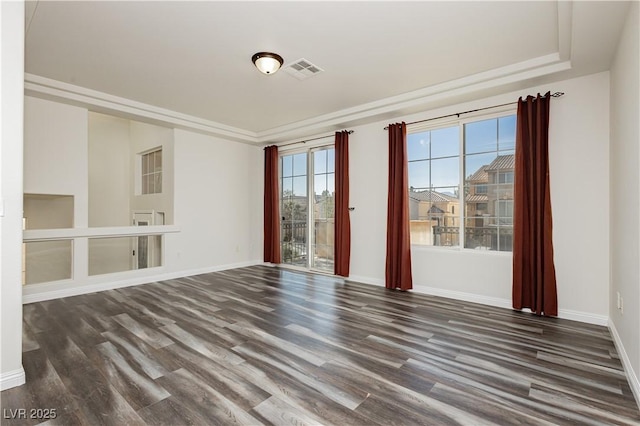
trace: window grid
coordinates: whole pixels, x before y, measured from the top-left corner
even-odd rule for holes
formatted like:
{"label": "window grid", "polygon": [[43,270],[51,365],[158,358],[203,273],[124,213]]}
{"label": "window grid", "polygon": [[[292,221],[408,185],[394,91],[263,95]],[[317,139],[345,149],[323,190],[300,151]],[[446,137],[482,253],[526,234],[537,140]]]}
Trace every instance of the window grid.
{"label": "window grid", "polygon": [[145,195],[148,194],[153,194],[162,193],[162,147],[153,151],[142,154],[141,157],[142,166],[141,171],[141,194]]}
{"label": "window grid", "polygon": [[[412,244],[461,247],[468,249],[499,251],[511,251],[513,234],[513,175],[515,140],[515,114],[503,114],[490,117],[477,117],[472,120],[459,120],[456,124],[409,133],[408,140],[411,230]],[[455,134],[451,130],[450,147],[456,146],[458,153],[447,152],[444,156],[432,151],[432,132],[456,128]],[[434,170],[433,164],[440,159],[456,159],[457,180],[454,185],[442,180],[443,172]],[[422,155],[417,155],[417,140],[427,145]]]}

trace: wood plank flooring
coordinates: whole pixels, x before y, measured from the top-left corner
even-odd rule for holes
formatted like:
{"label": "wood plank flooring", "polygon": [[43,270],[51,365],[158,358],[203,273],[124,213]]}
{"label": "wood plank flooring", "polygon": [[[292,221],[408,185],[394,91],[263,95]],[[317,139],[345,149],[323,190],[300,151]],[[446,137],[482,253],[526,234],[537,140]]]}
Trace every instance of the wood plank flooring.
{"label": "wood plank flooring", "polygon": [[[256,266],[25,305],[23,359],[28,384],[2,392],[2,424],[121,425],[320,425],[550,425],[623,425],[640,424],[640,414],[607,328],[406,292],[399,292],[322,276]],[[55,419],[46,421],[47,410],[55,410]]]}

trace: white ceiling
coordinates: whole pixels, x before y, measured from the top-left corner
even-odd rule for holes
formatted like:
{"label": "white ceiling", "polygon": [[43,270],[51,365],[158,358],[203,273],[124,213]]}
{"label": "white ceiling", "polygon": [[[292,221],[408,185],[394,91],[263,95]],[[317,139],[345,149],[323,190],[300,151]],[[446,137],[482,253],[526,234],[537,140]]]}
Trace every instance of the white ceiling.
{"label": "white ceiling", "polygon": [[[285,140],[442,105],[609,69],[629,2],[417,2],[308,2],[219,2],[38,1],[26,3],[26,92],[87,104],[98,110],[114,104],[144,111],[169,115],[198,125],[210,133],[254,143]],[[302,82],[283,71],[267,76],[256,71],[249,58],[257,51],[272,51],[284,56],[285,65],[304,57],[325,71]]]}

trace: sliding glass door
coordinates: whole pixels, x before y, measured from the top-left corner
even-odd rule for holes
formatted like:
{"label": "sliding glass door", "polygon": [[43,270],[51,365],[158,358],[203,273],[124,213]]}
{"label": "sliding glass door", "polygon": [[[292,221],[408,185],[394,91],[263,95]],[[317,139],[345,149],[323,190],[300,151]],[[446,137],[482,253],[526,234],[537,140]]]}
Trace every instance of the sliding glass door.
{"label": "sliding glass door", "polygon": [[281,157],[280,211],[281,215],[281,246],[282,262],[286,264],[308,267],[308,224],[309,220],[308,175],[307,153],[299,153],[301,154],[285,155]]}
{"label": "sliding glass door", "polygon": [[334,255],[334,242],[335,152],[334,147],[324,147],[305,152],[281,156],[280,169],[281,249],[283,263],[326,272],[333,273]]}
{"label": "sliding glass door", "polygon": [[313,254],[310,267],[332,273],[334,269],[334,228],[335,218],[334,214],[335,208],[335,172],[334,167],[335,148],[312,150],[313,160],[313,210],[311,250]]}

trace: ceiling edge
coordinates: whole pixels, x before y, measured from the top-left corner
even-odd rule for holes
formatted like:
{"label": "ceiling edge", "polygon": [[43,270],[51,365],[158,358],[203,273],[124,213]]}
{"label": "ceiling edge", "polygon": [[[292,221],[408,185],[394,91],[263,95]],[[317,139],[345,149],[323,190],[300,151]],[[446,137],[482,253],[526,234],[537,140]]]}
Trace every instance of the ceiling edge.
{"label": "ceiling edge", "polygon": [[416,108],[458,96],[488,89],[494,89],[512,83],[540,77],[571,69],[570,61],[562,61],[558,52],[519,63],[454,80],[414,91],[289,124],[261,132],[254,132],[142,103],[31,74],[25,73],[25,94],[32,96],[84,107],[89,110],[193,131],[253,145],[282,142],[310,134],[339,129],[349,122],[367,119],[372,119],[398,111]]}
{"label": "ceiling edge", "polygon": [[483,90],[497,88],[511,83],[523,81],[552,74],[571,69],[571,61],[561,61],[559,54],[555,53],[519,63],[436,85],[400,95],[342,110],[257,133],[258,140],[262,143],[277,142],[283,142],[290,138],[299,138],[302,132],[310,133],[311,131],[320,132],[327,128],[338,128],[349,122],[385,115],[397,111],[410,109],[428,105],[437,101]]}
{"label": "ceiling edge", "polygon": [[237,128],[197,117],[143,103],[47,78],[25,72],[25,95],[33,96],[83,107],[95,112],[110,113],[118,116],[150,122],[168,124],[174,127],[190,130],[221,137],[244,143],[255,144],[259,143],[255,132]]}

